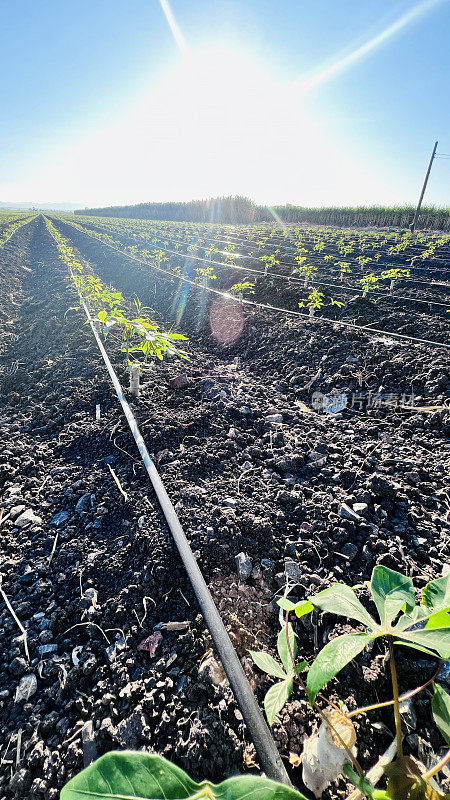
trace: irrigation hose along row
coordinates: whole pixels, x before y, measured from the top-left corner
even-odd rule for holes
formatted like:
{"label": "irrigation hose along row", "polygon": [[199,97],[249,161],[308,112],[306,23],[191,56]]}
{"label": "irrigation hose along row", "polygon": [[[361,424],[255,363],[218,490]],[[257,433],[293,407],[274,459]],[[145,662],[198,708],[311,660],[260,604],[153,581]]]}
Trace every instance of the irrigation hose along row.
{"label": "irrigation hose along row", "polygon": [[339,320],[333,320],[326,317],[316,317],[312,320],[309,314],[261,303],[243,298],[239,300],[231,295],[204,285],[171,271],[157,266],[146,260],[124,252],[120,249],[89,234],[82,230],[83,234],[99,244],[110,248],[123,256],[163,274],[168,280],[173,278],[191,285],[201,290],[206,291],[257,309],[281,313],[321,324],[329,324],[356,330],[363,333],[367,333],[399,340],[403,342],[411,342],[450,350],[450,344],[405,335],[366,326],[362,326]]}
{"label": "irrigation hose along row", "polygon": [[124,395],[119,381],[99,336],[86,304],[81,302],[133,436],[166,520],[191,583],[207,626],[252,739],[262,767],[267,776],[286,785],[292,786],[274,741],[255,698],[249,683],[198,565],[172,503],[156,468],[150,456],[132,411]]}
{"label": "irrigation hose along row", "polygon": [[[264,277],[270,276],[304,284],[305,278],[268,271],[261,269],[254,269],[250,267],[245,267],[238,264],[229,264],[225,262],[198,256],[178,250],[173,250],[165,248],[164,252],[201,261],[219,266],[243,271],[261,275]],[[449,282],[429,281],[413,278],[401,277],[402,282],[426,284],[427,286],[450,287]],[[315,285],[328,286],[355,292],[362,292],[363,290],[358,287],[343,286],[339,283],[332,284],[328,283],[320,283],[315,280]],[[77,223],[63,219],[66,224],[70,225],[79,230],[84,230],[89,229],[89,223]],[[260,261],[257,257],[232,252],[232,256],[238,258],[245,258]],[[139,231],[126,232],[128,236],[140,238]],[[120,235],[120,233],[111,226],[105,226],[105,230]],[[292,270],[293,265],[286,262],[279,262],[279,266],[284,266]],[[376,295],[382,297],[391,297],[390,293],[382,294],[376,291]],[[158,241],[164,241],[167,237],[158,236]],[[412,298],[402,298],[401,296],[395,295],[398,299],[402,299],[415,300]],[[227,251],[219,250],[218,252],[227,255]],[[171,242],[177,242],[172,237],[167,240]],[[96,226],[91,223],[91,230],[99,225]],[[414,267],[408,267],[408,269],[421,269]],[[103,231],[100,231],[99,235],[105,235]],[[432,302],[418,300],[414,302]],[[183,246],[188,247],[188,243],[183,243]],[[446,305],[439,303],[434,303],[437,305]],[[387,263],[385,266],[394,266]],[[439,271],[443,271],[442,267]]]}
{"label": "irrigation hose along row", "polygon": [[[242,246],[249,247],[249,243],[255,240],[248,240],[235,239],[231,236],[226,239],[217,239],[210,235],[203,241],[211,241],[224,244],[228,246],[235,243]],[[417,270],[432,272],[448,268],[446,267],[439,267],[438,261],[443,261],[446,265],[448,260],[446,256],[439,255],[433,258],[436,263],[436,267],[420,267],[415,265],[410,268]],[[105,229],[110,229],[115,223],[100,223],[97,221],[87,222],[84,216],[80,224],[90,224],[95,227],[101,227]],[[287,251],[287,249],[298,244],[296,240],[291,238],[288,244],[284,243],[278,245]],[[130,233],[139,233],[139,226],[130,225],[129,230]],[[264,253],[269,246],[265,243],[263,247],[259,247],[258,253]],[[248,258],[259,260],[260,256],[251,255],[247,255]],[[357,263],[354,257],[347,256],[348,260],[353,263]],[[134,222],[143,222],[150,223],[152,220],[141,220],[135,219]],[[310,243],[315,240],[310,236],[304,243]],[[276,246],[278,242],[270,237],[272,245]],[[192,233],[192,238],[198,235],[198,231]],[[124,221],[125,218],[115,218],[117,221]],[[235,253],[240,257],[246,254]],[[131,218],[127,218],[127,222],[131,222]],[[166,235],[170,238],[169,234],[164,234]]]}
{"label": "irrigation hose along row", "polygon": [[[305,278],[292,275],[286,275],[249,267],[245,267],[238,264],[227,263],[194,255],[193,254],[169,249],[165,249],[165,252],[183,257],[187,259],[192,259],[224,268],[247,273],[258,275],[264,278],[273,277],[287,282],[298,283],[304,288]],[[432,300],[413,298],[396,294],[386,293],[378,291],[371,292],[375,297],[402,300],[430,305],[442,306],[447,308],[450,304]],[[315,279],[310,282],[317,286],[335,288],[341,291],[362,294],[363,290],[358,287],[354,287],[339,283],[326,283],[318,281]],[[450,284],[440,284],[433,282],[417,281],[429,285],[450,286]],[[77,229],[86,232],[83,226],[77,227],[73,225]],[[400,280],[406,281],[409,279],[401,277]],[[284,266],[290,266],[285,263]]]}

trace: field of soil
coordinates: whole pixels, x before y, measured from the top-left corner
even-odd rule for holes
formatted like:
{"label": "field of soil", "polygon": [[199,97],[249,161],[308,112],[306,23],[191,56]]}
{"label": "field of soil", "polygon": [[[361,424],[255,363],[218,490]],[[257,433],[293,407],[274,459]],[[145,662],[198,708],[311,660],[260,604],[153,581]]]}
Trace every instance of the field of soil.
{"label": "field of soil", "polygon": [[[56,800],[64,783],[83,766],[85,723],[91,721],[97,754],[116,748],[145,748],[162,754],[198,778],[216,780],[259,767],[240,712],[213,653],[211,640],[92,336],[42,215],[19,229],[0,251],[0,520],[2,588],[27,633],[28,661],[18,624],[0,597],[0,799]],[[130,299],[136,294],[165,327],[179,319],[178,329],[189,337],[189,362],[170,360],[145,374],[133,411],[259,701],[271,685],[248,657],[248,649],[274,651],[279,625],[276,599],[292,583],[291,598],[303,598],[338,580],[354,585],[368,580],[376,563],[411,575],[418,588],[447,571],[450,536],[450,401],[449,349],[259,310],[167,278],[57,218],[52,220],[92,272]],[[334,309],[335,319],[449,344],[449,316],[444,308],[404,301],[355,297],[347,307]],[[349,709],[389,698],[390,680],[383,647],[376,643],[331,684],[330,698],[344,700]],[[288,767],[289,753],[300,753],[313,724],[306,700],[298,691],[271,729]],[[441,753],[443,742],[431,721],[429,701],[411,701],[405,749],[429,764]],[[390,708],[358,719],[359,753],[366,769],[395,737]],[[310,662],[332,631],[347,629],[332,616],[316,614],[295,623],[301,657]],[[405,648],[399,648],[399,680],[402,693],[424,682],[435,670],[436,662]],[[296,308],[298,289],[268,280],[255,288],[255,301]],[[335,414],[318,410],[313,394],[333,392],[347,397],[347,407]],[[112,336],[106,346],[124,387],[129,382],[122,356]],[[447,281],[449,265],[442,258],[434,278]],[[289,767],[292,780],[302,790],[301,769]],[[343,781],[323,796],[346,795]],[[232,278],[219,275],[217,288],[227,288]],[[154,653],[139,646],[152,635]],[[446,303],[448,290],[443,287],[438,300]],[[29,696],[16,693],[26,683]]]}

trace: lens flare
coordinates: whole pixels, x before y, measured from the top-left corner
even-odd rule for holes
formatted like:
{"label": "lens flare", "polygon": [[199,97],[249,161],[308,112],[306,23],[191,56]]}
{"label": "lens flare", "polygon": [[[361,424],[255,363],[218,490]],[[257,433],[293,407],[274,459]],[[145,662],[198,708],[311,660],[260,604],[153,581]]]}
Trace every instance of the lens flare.
{"label": "lens flare", "polygon": [[220,297],[214,300],[210,308],[209,319],[211,332],[216,341],[222,344],[231,344],[237,341],[241,334],[244,326],[244,314],[242,305],[236,299]]}

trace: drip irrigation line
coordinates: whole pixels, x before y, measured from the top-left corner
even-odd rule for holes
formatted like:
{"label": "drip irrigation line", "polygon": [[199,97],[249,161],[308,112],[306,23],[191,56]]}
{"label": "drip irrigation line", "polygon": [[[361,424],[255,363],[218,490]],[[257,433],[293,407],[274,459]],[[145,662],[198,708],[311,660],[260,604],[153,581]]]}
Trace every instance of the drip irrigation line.
{"label": "drip irrigation line", "polygon": [[[239,244],[248,245],[249,242],[261,249],[261,244],[252,237],[242,238],[237,234],[230,232],[227,237],[223,231],[223,227],[212,225],[209,223],[195,223],[167,222],[160,220],[146,220],[135,218],[110,218],[123,224],[136,226],[143,225],[171,225],[182,231],[186,231],[196,236],[205,234],[205,229],[203,231],[198,229],[199,225],[208,225],[206,231],[210,234],[217,230],[219,234],[226,237],[218,240],[227,243],[233,240]],[[281,247],[287,248],[299,243],[299,239],[291,236],[275,237],[267,236],[266,241],[262,243],[263,248],[267,246],[267,242],[279,243]],[[309,233],[307,229],[299,228],[302,232],[303,241],[308,244],[317,241],[318,235],[315,236]],[[97,220],[109,219],[101,217],[91,217],[88,215],[80,215],[82,219]],[[419,249],[419,245],[411,241],[408,245],[408,249]],[[365,234],[355,230],[352,234],[356,237],[362,238]],[[335,235],[335,237],[342,236],[342,232],[331,229]],[[396,236],[396,234],[386,232],[386,237],[391,237]],[[197,229],[188,229],[189,224],[191,226],[197,225]],[[330,230],[322,226],[320,232]],[[371,247],[375,243],[372,236]],[[442,235],[435,234],[436,237],[442,238]],[[250,230],[255,230],[252,226]],[[96,225],[95,220],[92,224]],[[375,232],[378,236],[378,231]]]}
{"label": "drip irrigation line", "polygon": [[[213,264],[220,267],[252,274],[280,279],[287,282],[293,282],[298,283],[306,290],[315,286],[331,288],[335,288],[342,292],[348,292],[360,294],[363,296],[364,290],[357,287],[333,283],[321,282],[312,277],[310,286],[305,286],[305,279],[296,276],[284,275],[280,273],[267,272],[244,267],[237,264],[229,264],[185,253],[181,253],[168,249],[163,252],[172,253],[183,256],[189,259],[194,259],[209,264]],[[445,303],[433,300],[415,298],[391,293],[372,290],[371,292],[372,296],[382,299],[383,298],[394,300],[403,300],[411,302],[450,308],[450,303]],[[87,231],[80,226],[81,231],[85,233]],[[404,280],[402,277],[398,280]]]}
{"label": "drip irrigation line", "polygon": [[239,659],[230,639],[178,517],[161,478],[151,458],[131,409],[125,397],[119,381],[94,324],[94,321],[84,301],[82,305],[132,434],[187,573],[207,626],[209,630],[258,755],[262,768],[270,778],[289,786],[292,786],[277,748],[259,707]]}
{"label": "drip irrigation line", "polygon": [[[402,278],[403,281],[411,283],[420,283],[432,286],[441,286],[450,287],[449,283],[434,281],[426,281],[419,278]],[[237,258],[248,259],[260,262],[262,256],[256,256],[243,253],[231,253],[228,251],[219,250],[215,251],[226,255],[232,255]],[[411,266],[407,268],[430,273],[445,271],[449,267],[433,267],[435,268]],[[91,223],[92,227],[109,231],[120,236],[121,230],[117,231],[113,225],[98,225]],[[128,236],[142,238],[142,234],[136,229],[123,232]],[[396,268],[396,264],[384,263],[380,264],[377,262],[372,268],[377,266],[391,267]],[[178,255],[188,255],[187,253],[167,249],[166,251]],[[155,232],[154,237],[157,241],[164,242],[165,236],[157,235]],[[295,266],[286,262],[279,262],[279,266],[284,266],[288,268]],[[208,249],[203,242],[196,249]],[[173,243],[179,241],[169,236],[167,240]],[[219,262],[214,260],[208,260],[212,263],[223,265],[223,262]],[[190,246],[185,240],[180,246],[187,247]],[[277,273],[264,273],[265,274],[271,274],[275,276],[285,277]],[[357,264],[355,259],[349,258],[351,264]],[[318,257],[310,253],[313,260]],[[76,223],[70,222],[67,224],[73,224],[76,228]],[[201,259],[199,256],[189,256],[191,257]],[[363,269],[358,264],[358,269]],[[257,270],[259,273],[263,270]],[[79,223],[80,227],[84,227]],[[245,245],[248,246],[248,241]],[[335,256],[337,259],[339,256]]]}
{"label": "drip irrigation line", "polygon": [[[311,315],[300,312],[245,299],[239,299],[234,296],[204,285],[176,273],[157,266],[139,257],[127,254],[115,246],[105,242],[100,242],[101,245],[106,246],[123,256],[163,274],[167,280],[174,279],[181,281],[201,290],[206,291],[225,298],[257,309],[270,311],[312,321]],[[333,320],[326,317],[313,317],[314,323],[329,324],[385,337],[407,342],[411,342],[450,350],[450,344],[438,342],[418,337],[409,336],[390,331],[386,331],[368,326],[361,326],[340,320]],[[85,236],[99,243],[99,239],[83,231]]]}
{"label": "drip irrigation line", "polygon": [[[235,233],[235,229],[241,231],[242,225],[231,225],[206,222],[191,222],[157,220],[121,217],[111,218],[119,222],[129,224],[169,225],[174,226],[178,229],[189,230],[195,235],[206,231],[210,232],[216,231],[225,236],[228,228],[228,240],[220,239],[225,243],[232,239],[241,244],[247,245],[249,240],[240,238],[244,234]],[[284,236],[278,235],[274,237],[267,236],[267,240],[280,243],[280,246],[287,248],[299,242],[289,232],[301,231],[304,239],[309,243],[317,238],[310,231],[315,229],[310,227],[301,227],[307,223],[284,223],[284,229],[288,235]],[[373,228],[367,231],[361,231],[357,229],[345,229],[350,235],[360,239],[367,235],[371,238],[373,244],[374,237],[382,233],[389,238],[397,237],[397,233]],[[342,228],[317,224],[318,232],[331,231],[336,237],[342,235]],[[258,231],[262,224],[254,223],[249,223],[245,226],[252,231],[257,230],[260,235],[273,230],[271,227]],[[444,231],[427,234],[433,238],[441,238],[446,235],[450,240],[450,234]],[[109,219],[106,217],[96,217],[92,215],[78,215],[83,218],[98,220]],[[416,242],[412,241],[407,244],[409,249],[418,250],[421,246]],[[253,244],[259,245],[254,239],[249,239]]]}
{"label": "drip irrigation line", "polygon": [[[305,288],[305,278],[266,271],[254,269],[250,267],[245,267],[238,264],[231,264],[191,254],[169,249],[167,247],[164,252],[214,265],[247,273],[269,277],[297,283],[301,285]],[[341,291],[355,292],[362,294],[364,290],[358,287],[347,286],[337,283],[320,282],[314,278],[312,281],[315,285],[324,287],[335,288]],[[446,307],[450,304],[432,300],[425,300],[399,295],[395,295],[395,299],[407,300],[413,302],[429,304]],[[401,276],[397,280],[410,283],[421,283],[430,286],[442,286],[450,288],[450,284],[417,280],[410,280]],[[390,298],[394,296],[389,292],[386,293],[375,291],[375,296]],[[84,232],[87,230],[82,226],[78,227],[72,223],[67,223]],[[285,263],[279,265],[290,268],[293,266]],[[98,238],[95,234],[93,238]],[[239,257],[238,253],[235,257]]]}

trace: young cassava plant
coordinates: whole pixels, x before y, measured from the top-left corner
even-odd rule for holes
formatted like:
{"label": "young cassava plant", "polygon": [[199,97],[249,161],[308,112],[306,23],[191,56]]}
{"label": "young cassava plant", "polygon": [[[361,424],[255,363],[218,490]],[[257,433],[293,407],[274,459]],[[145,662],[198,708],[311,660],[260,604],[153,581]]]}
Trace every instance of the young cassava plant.
{"label": "young cassava plant", "polygon": [[[422,772],[415,758],[403,755],[403,740],[401,722],[401,702],[432,684],[434,692],[431,707],[436,724],[446,743],[450,745],[450,694],[435,680],[444,662],[450,660],[450,573],[427,584],[422,590],[420,603],[416,604],[415,590],[411,579],[382,565],[374,567],[370,583],[366,587],[378,613],[374,617],[361,602],[352,587],[338,583],[300,603],[294,603],[285,598],[279,600],[280,607],[286,611],[286,625],[279,635],[277,645],[282,665],[264,653],[251,653],[256,665],[279,680],[266,694],[265,709],[270,724],[289,698],[296,682],[306,691],[310,704],[322,721],[319,731],[307,740],[303,756],[303,775],[305,784],[319,796],[325,787],[343,771],[347,777],[364,794],[377,800],[437,800],[442,797],[428,781],[450,762],[450,751],[427,772]],[[338,707],[323,710],[316,702],[325,686],[346,666],[376,639],[385,640],[388,649],[392,688],[392,701],[377,702],[347,714]],[[365,777],[356,757],[354,731],[344,726],[356,715],[389,706],[393,707],[396,734],[397,758],[385,771],[388,779],[385,790],[375,790]],[[296,664],[297,650],[295,635],[289,622],[289,613],[294,611],[298,618],[315,609],[355,621],[359,625],[357,629],[331,639],[318,654],[308,670],[305,683],[300,674],[306,667],[305,661]],[[402,697],[399,693],[394,649],[402,645],[439,661],[435,674],[421,686]],[[340,758],[331,748],[332,744],[341,750]],[[285,661],[287,651],[291,660]]]}
{"label": "young cassava plant", "polygon": [[308,296],[306,300],[299,301],[298,306],[301,308],[306,306],[308,307],[310,316],[314,316],[315,311],[319,310],[323,307],[324,303],[324,294],[315,288],[313,288]]}

